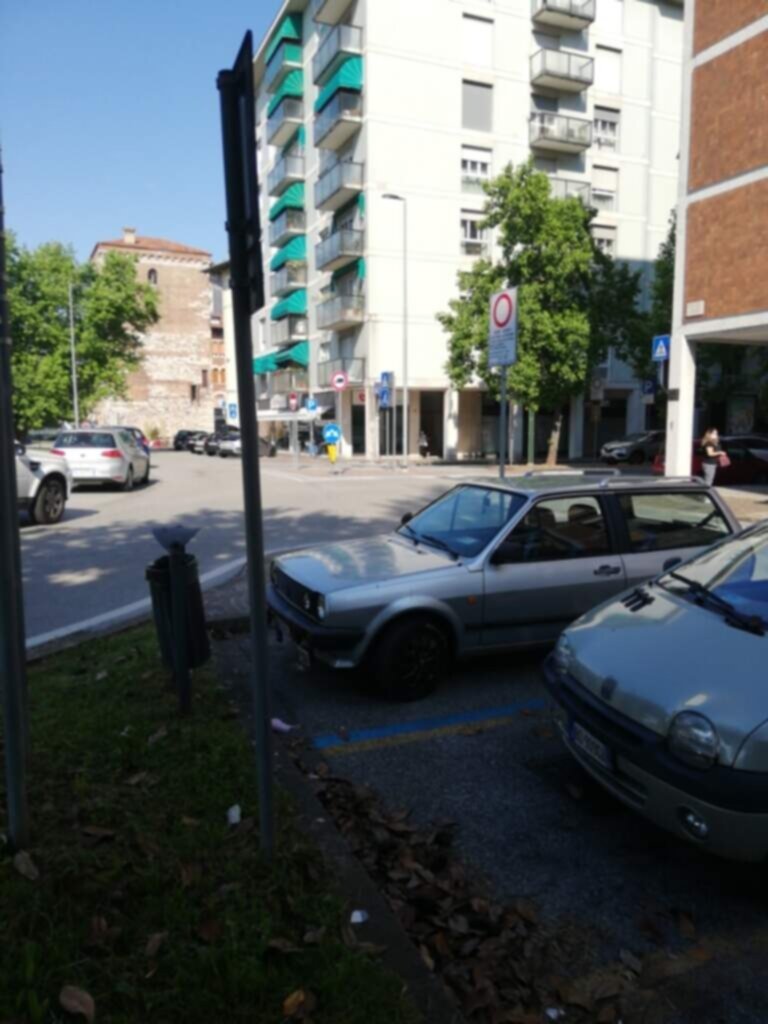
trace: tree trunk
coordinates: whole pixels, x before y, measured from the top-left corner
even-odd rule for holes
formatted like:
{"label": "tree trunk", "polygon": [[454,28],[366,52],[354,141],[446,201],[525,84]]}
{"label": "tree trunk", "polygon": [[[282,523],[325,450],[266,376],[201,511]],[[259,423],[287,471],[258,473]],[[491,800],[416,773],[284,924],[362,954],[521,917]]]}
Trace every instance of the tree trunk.
{"label": "tree trunk", "polygon": [[548,440],[548,448],[546,462],[547,467],[555,466],[557,462],[560,437],[562,427],[563,415],[562,409],[557,409],[554,414],[552,428]]}

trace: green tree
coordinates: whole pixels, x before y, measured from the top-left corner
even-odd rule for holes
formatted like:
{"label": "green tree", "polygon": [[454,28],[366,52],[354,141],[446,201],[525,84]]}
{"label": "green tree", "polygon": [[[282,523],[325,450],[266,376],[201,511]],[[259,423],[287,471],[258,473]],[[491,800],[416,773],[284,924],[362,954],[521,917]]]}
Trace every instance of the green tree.
{"label": "green tree", "polygon": [[595,364],[603,360],[617,334],[635,329],[639,276],[607,258],[597,248],[589,231],[594,212],[575,198],[554,199],[548,178],[529,163],[513,170],[511,166],[486,186],[486,225],[497,229],[502,256],[497,264],[484,259],[459,276],[460,297],[448,303],[451,310],[437,315],[450,340],[447,371],[454,386],[463,387],[478,377],[495,396],[500,392],[500,371],[489,368],[487,347],[489,295],[503,286],[518,286],[518,362],[508,370],[508,392],[528,409],[553,411],[553,427],[548,443],[547,464],[556,462],[565,404],[573,397],[583,393]]}
{"label": "green tree", "polygon": [[158,317],[156,290],[137,281],[134,259],[110,252],[102,265],[78,264],[72,250],[58,243],[47,243],[34,250],[20,246],[9,236],[7,254],[8,302],[14,396],[14,419],[18,431],[50,425],[73,417],[68,299],[69,284],[73,284],[79,403],[81,416],[87,415],[103,397],[124,394],[127,374],[141,359],[141,335]]}

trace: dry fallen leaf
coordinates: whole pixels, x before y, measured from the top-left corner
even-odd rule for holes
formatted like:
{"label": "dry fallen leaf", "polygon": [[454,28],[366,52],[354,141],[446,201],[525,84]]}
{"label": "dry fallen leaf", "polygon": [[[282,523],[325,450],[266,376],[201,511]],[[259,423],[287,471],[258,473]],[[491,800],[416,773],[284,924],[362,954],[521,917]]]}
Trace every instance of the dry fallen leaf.
{"label": "dry fallen leaf", "polygon": [[102,671],[98,672],[95,678],[97,682],[103,681],[108,678],[109,673],[103,669]]}
{"label": "dry fallen leaf", "polygon": [[79,1014],[85,1017],[88,1024],[93,1024],[95,1017],[95,1002],[89,993],[79,988],[67,985],[62,988],[59,995],[59,1002],[63,1009],[72,1014]]}
{"label": "dry fallen leaf", "polygon": [[149,938],[145,950],[145,955],[149,958],[154,958],[157,954],[160,948],[167,937],[168,933],[166,930],[161,932],[153,933]]}
{"label": "dry fallen leaf", "polygon": [[305,1017],[313,1011],[317,1005],[317,1001],[313,993],[307,990],[299,989],[290,994],[284,1001],[282,1009],[284,1017],[294,1017],[301,1018]]}
{"label": "dry fallen leaf", "polygon": [[109,932],[108,924],[106,920],[103,916],[95,916],[91,918],[90,927],[90,932],[85,945],[92,946],[99,946],[104,944]]}
{"label": "dry fallen leaf", "polygon": [[115,836],[115,830],[108,828],[97,826],[92,826],[83,826],[81,829],[82,834],[97,841],[113,839]]}
{"label": "dry fallen leaf", "polygon": [[629,950],[621,950],[619,956],[622,963],[635,973],[638,974],[642,971],[643,965],[641,960]]}
{"label": "dry fallen leaf", "polygon": [[186,815],[183,815],[181,818],[181,823],[188,827],[196,827],[200,825],[200,820]]}
{"label": "dry fallen leaf", "polygon": [[146,779],[149,774],[147,771],[141,771],[129,777],[126,781],[126,785],[133,786],[137,785]]}
{"label": "dry fallen leaf", "polygon": [[147,742],[148,746],[152,746],[168,735],[168,730],[166,726],[162,726],[154,733],[150,736]]}
{"label": "dry fallen leaf", "polygon": [[29,880],[36,881],[39,877],[39,871],[28,852],[23,849],[15,854],[13,861],[14,868],[23,876]]}
{"label": "dry fallen leaf", "polygon": [[419,951],[423,961],[430,971],[435,971],[435,963],[426,946],[422,944],[419,947]]}

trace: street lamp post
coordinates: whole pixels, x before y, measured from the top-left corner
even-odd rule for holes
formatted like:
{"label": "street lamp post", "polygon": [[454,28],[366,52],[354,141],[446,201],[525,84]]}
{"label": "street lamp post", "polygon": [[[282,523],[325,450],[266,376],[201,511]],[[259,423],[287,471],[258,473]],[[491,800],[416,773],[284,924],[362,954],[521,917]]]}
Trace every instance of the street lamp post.
{"label": "street lamp post", "polygon": [[71,352],[71,373],[73,400],[74,422],[75,429],[80,426],[77,370],[75,338],[73,285],[70,281],[68,292],[69,307],[70,348]]}
{"label": "street lamp post", "polygon": [[[409,424],[408,358],[408,302],[407,259],[407,201],[405,197],[394,193],[385,193],[382,198],[402,202],[403,216],[403,309],[402,372],[403,408],[403,455],[406,467],[408,462],[409,450],[408,442]],[[394,406],[396,421],[396,400]]]}

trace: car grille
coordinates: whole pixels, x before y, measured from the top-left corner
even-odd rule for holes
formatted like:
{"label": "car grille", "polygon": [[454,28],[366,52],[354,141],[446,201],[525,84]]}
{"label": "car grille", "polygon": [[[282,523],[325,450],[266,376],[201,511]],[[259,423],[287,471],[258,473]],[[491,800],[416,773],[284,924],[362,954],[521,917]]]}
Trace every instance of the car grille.
{"label": "car grille", "polygon": [[659,741],[655,734],[632,721],[594,696],[572,677],[568,676],[561,681],[562,689],[567,693],[569,710],[589,728],[597,729],[601,738],[610,744],[641,749],[650,743],[655,744]]}
{"label": "car grille", "polygon": [[632,612],[637,612],[654,602],[655,598],[650,595],[644,587],[639,587],[623,598],[621,603]]}
{"label": "car grille", "polygon": [[272,572],[272,580],[276,590],[291,604],[302,613],[316,617],[317,607],[317,595],[296,581],[276,566],[274,566]]}

